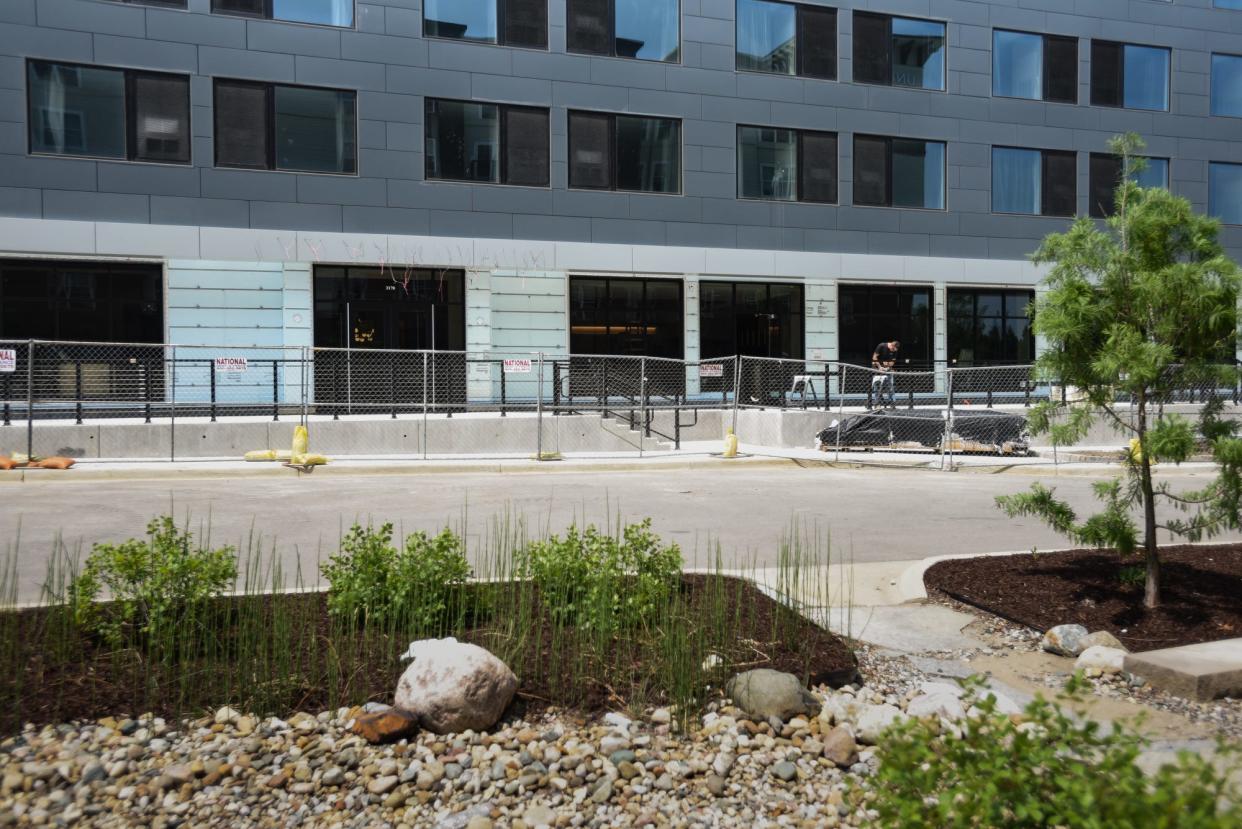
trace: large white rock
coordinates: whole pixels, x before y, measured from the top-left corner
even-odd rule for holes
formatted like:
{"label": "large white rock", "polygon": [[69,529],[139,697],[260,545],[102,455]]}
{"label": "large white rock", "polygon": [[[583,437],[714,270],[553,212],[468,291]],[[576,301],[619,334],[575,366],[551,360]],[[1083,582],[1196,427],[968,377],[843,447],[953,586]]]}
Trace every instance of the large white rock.
{"label": "large white rock", "polygon": [[412,642],[404,657],[414,659],[398,681],[394,702],[396,707],[415,714],[423,728],[441,734],[470,730],[484,731],[497,722],[512,699],[517,687],[517,678],[503,662],[486,649],[451,638]]}
{"label": "large white rock", "polygon": [[926,692],[910,700],[905,710],[908,716],[919,718],[932,717],[940,717],[951,721],[959,719],[965,716],[965,711],[960,698],[960,690],[956,693],[940,689],[935,689],[930,692]]}
{"label": "large white rock", "polygon": [[856,739],[861,743],[875,745],[884,731],[890,726],[904,718],[903,712],[895,706],[887,704],[880,705],[867,705],[859,710],[856,724]]}
{"label": "large white rock", "polygon": [[1095,669],[1106,674],[1115,674],[1123,671],[1126,654],[1125,650],[1100,645],[1096,645],[1088,648],[1081,653],[1077,659],[1075,665],[1075,670],[1084,670]]}

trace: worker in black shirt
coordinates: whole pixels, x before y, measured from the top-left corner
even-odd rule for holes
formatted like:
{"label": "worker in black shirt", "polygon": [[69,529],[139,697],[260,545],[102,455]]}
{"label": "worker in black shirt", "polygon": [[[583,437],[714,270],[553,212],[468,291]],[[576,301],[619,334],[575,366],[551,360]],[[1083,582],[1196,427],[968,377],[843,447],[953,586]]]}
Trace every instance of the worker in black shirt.
{"label": "worker in black shirt", "polygon": [[896,340],[879,343],[873,352],[872,359],[872,365],[877,373],[873,376],[872,385],[873,394],[877,407],[883,407],[886,391],[888,404],[891,408],[895,408],[894,387],[892,371],[897,359],[897,354],[900,348],[900,342]]}

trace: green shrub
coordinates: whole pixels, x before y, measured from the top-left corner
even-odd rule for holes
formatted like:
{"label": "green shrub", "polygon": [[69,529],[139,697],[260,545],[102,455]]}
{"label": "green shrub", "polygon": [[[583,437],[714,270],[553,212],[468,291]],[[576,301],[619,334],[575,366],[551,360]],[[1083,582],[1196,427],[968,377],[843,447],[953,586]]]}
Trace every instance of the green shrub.
{"label": "green shrub", "polygon": [[636,627],[650,622],[667,604],[677,587],[682,565],[681,551],[676,544],[664,545],[650,529],[650,519],[626,526],[620,538],[600,533],[593,525],[580,532],[572,525],[564,537],[552,536],[549,540],[528,544],[519,554],[519,572],[536,583],[549,611],[558,622],[600,631],[608,631],[618,627]]}
{"label": "green shrub", "polygon": [[[176,637],[190,615],[210,599],[220,595],[235,583],[238,571],[233,547],[209,549],[196,544],[189,533],[178,530],[171,517],[163,516],[148,523],[146,540],[131,539],[119,544],[96,543],[81,573],[70,582],[69,592],[76,618],[85,629],[98,633],[117,646],[136,636],[167,642]],[[105,606],[100,604],[100,595],[106,590],[113,601]]]}
{"label": "green shrub", "polygon": [[[961,721],[962,737],[947,733],[935,721],[910,720],[892,728],[882,741],[881,765],[874,783],[881,826],[908,829],[1006,829],[1056,827],[1067,829],[1113,829],[1118,826],[1151,829],[1230,829],[1242,825],[1242,812],[1228,778],[1203,757],[1186,753],[1149,778],[1135,762],[1146,745],[1143,738],[1115,723],[1110,731],[1090,720],[1076,721],[1058,705],[1038,698],[1026,707],[1021,724],[996,711],[995,697],[980,695],[978,681],[969,682],[966,703],[976,705],[980,715]],[[1082,687],[1070,680],[1070,700]]]}
{"label": "green shrub", "polygon": [[454,601],[472,574],[461,539],[447,528],[433,538],[420,531],[407,536],[401,551],[393,545],[393,525],[387,522],[378,529],[355,524],[342,539],[339,552],[321,567],[322,573],[329,583],[328,603],[330,612],[338,618],[380,623],[399,621],[414,633],[436,631],[447,623],[452,611],[461,607],[461,601]]}

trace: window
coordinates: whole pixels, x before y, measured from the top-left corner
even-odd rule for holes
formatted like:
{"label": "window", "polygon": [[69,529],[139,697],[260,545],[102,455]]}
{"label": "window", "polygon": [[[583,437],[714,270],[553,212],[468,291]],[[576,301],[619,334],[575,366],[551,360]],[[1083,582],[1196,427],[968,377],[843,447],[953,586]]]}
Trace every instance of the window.
{"label": "window", "polygon": [[923,286],[911,287],[906,286],[842,284],[838,288],[840,360],[851,365],[871,366],[871,354],[878,343],[895,339],[901,342],[900,355],[904,368],[923,368],[931,364],[933,337],[932,289]]}
{"label": "window", "polygon": [[93,157],[148,162],[188,164],[191,158],[189,80],[187,76],[52,63],[28,61],[29,144],[31,153]]}
{"label": "window", "polygon": [[836,80],[837,42],[836,9],[762,0],[738,0],[736,28],[736,68],[743,70]]}
{"label": "window", "polygon": [[855,11],[854,16],[854,42],[853,46],[854,78],[856,82],[939,90],[945,90],[945,24],[938,22]]}
{"label": "window", "polygon": [[1076,104],[1078,95],[1078,42],[1076,38],[995,30],[993,38],[993,95]]}
{"label": "window", "polygon": [[573,188],[614,190],[676,194],[681,192],[680,149],[680,121],[670,119],[571,111],[569,115],[569,153],[570,159],[569,186]]}
{"label": "window", "polygon": [[1211,115],[1242,117],[1242,56],[1234,55],[1213,54],[1211,72]]}
{"label": "window", "polygon": [[356,172],[356,93],[350,91],[216,79],[214,89],[215,131],[215,166],[322,173],[352,174]]}
{"label": "window", "polygon": [[[1106,218],[1114,212],[1115,193],[1122,176],[1122,161],[1121,157],[1105,153],[1091,153],[1090,158],[1089,185],[1090,200],[1089,213],[1094,218]],[[1143,170],[1131,170],[1131,180],[1141,187],[1149,188],[1153,187],[1168,188],[1169,160],[1162,158],[1144,158],[1145,165]]]}
{"label": "window", "polygon": [[1142,46],[1093,39],[1091,46],[1091,105],[1164,111],[1169,109],[1169,85],[1170,51],[1166,48]]}
{"label": "window", "polygon": [[854,205],[870,206],[945,209],[945,144],[941,142],[872,136],[856,135],[854,141]]}
{"label": "window", "polygon": [[683,357],[684,312],[681,281],[665,279],[642,279],[630,277],[605,278],[570,276],[570,353],[574,355],[637,355],[679,359]]}
{"label": "window", "polygon": [[433,99],[426,99],[426,131],[425,178],[547,187],[549,183],[549,115],[547,109]]}
{"label": "window", "polygon": [[804,314],[803,289],[802,285],[749,282],[720,282],[702,281],[699,287],[700,344],[702,359],[740,355],[796,359],[804,358]]}
{"label": "window", "polygon": [[212,0],[212,12],[294,22],[344,27],[353,27],[354,0]]}
{"label": "window", "polygon": [[1226,224],[1242,225],[1242,164],[1212,162],[1209,166],[1209,213]]}
{"label": "window", "polygon": [[959,289],[949,288],[947,298],[947,342],[950,367],[962,367],[1004,364],[1028,364],[1034,359],[1034,339],[1028,309],[1034,299],[1033,291],[1020,290],[1010,291]]}
{"label": "window", "polygon": [[446,38],[525,47],[546,48],[548,33],[547,0],[424,0],[424,36]]}
{"label": "window", "polygon": [[571,52],[677,63],[680,59],[680,0],[567,0],[567,49]]}
{"label": "window", "polygon": [[738,196],[748,198],[827,203],[832,204],[837,202],[837,137],[836,133],[749,126],[738,126]]}
{"label": "window", "polygon": [[1214,5],[1216,8],[1229,9],[1235,9],[1242,10],[1242,0],[1214,0]]}
{"label": "window", "polygon": [[139,5],[144,5],[183,9],[187,8],[187,0],[113,0],[113,2],[118,2]]}
{"label": "window", "polygon": [[1076,183],[1077,177],[1075,152],[996,147],[992,150],[992,212],[1065,217],[1075,216],[1077,205]]}
{"label": "window", "polygon": [[[0,338],[10,339],[31,338],[96,342],[159,343],[164,341],[162,266],[148,264],[92,262],[60,262],[41,260],[0,260]],[[92,361],[105,362],[93,350]],[[130,348],[125,357],[134,356]]]}

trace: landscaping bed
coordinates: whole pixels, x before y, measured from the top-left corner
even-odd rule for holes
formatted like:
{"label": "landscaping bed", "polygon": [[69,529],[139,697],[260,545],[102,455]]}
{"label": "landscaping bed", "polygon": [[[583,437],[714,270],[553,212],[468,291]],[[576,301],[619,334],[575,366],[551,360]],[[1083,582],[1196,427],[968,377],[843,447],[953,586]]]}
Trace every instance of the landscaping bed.
{"label": "landscaping bed", "polygon": [[1089,630],[1108,630],[1133,651],[1144,651],[1242,636],[1242,544],[1168,546],[1162,548],[1162,605],[1151,611],[1143,607],[1142,559],[1137,556],[1124,557],[1113,551],[1085,550],[948,560],[934,564],[924,575],[925,588],[1042,632],[1058,624],[1081,624]]}
{"label": "landscaping bed", "polygon": [[[3,613],[0,622],[0,730],[10,734],[29,722],[39,724],[149,712],[168,717],[191,715],[226,704],[263,714],[286,716],[294,711],[327,710],[372,700],[389,701],[405,663],[399,658],[415,635],[399,619],[379,626],[342,622],[330,614],[324,592],[217,599],[191,620],[204,634],[179,640],[170,649],[149,642],[118,648],[77,627],[66,607],[47,607]],[[585,715],[641,704],[686,704],[702,700],[707,688],[742,670],[764,666],[792,672],[811,684],[842,685],[857,678],[856,658],[844,642],[740,579],[712,574],[682,576],[672,606],[650,627],[603,633],[557,624],[536,587],[527,582],[466,585],[451,624],[424,635],[449,635],[483,646],[505,660],[519,677],[517,705],[529,715],[550,707],[575,709]]]}

